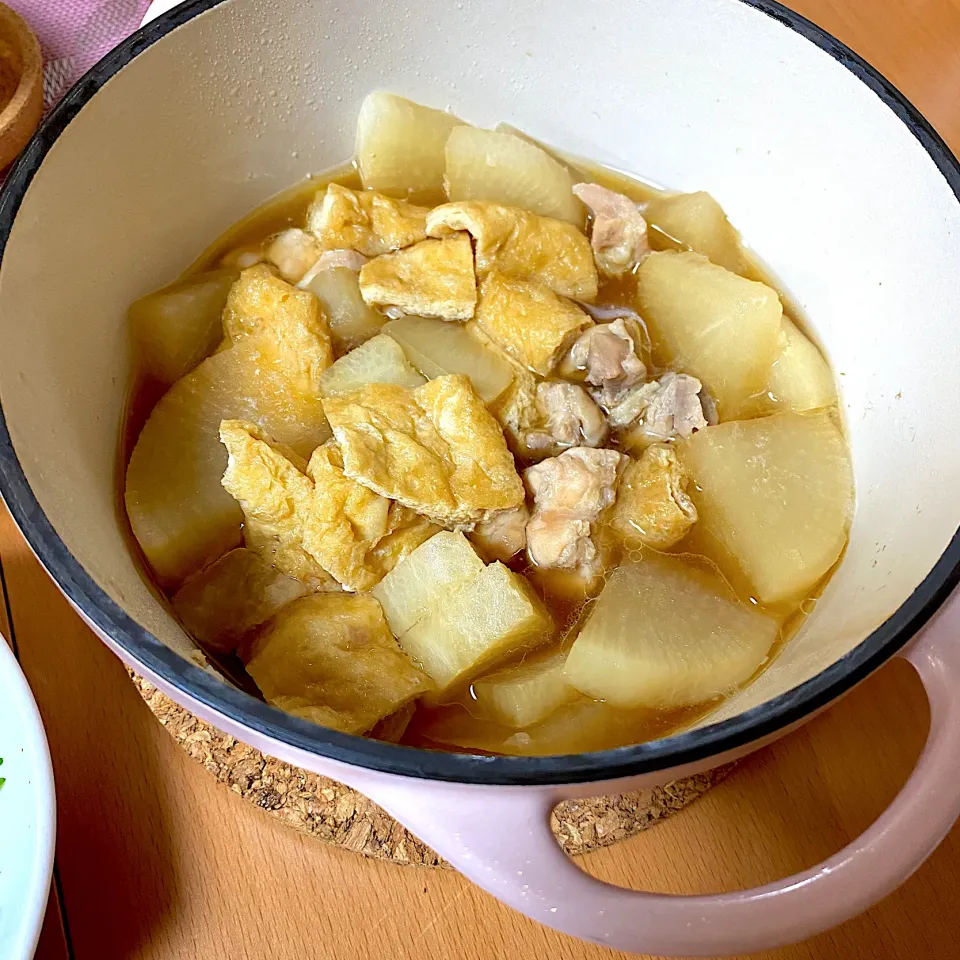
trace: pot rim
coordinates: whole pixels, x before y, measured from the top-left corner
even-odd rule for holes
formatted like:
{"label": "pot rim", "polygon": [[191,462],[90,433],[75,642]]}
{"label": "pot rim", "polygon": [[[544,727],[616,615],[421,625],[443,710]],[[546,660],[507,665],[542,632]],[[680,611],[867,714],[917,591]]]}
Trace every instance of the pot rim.
{"label": "pot rim", "polygon": [[[375,771],[422,779],[474,784],[528,786],[593,782],[647,774],[695,762],[738,749],[797,723],[844,694],[904,646],[938,609],[960,581],[960,529],[955,534],[930,573],[890,617],[844,657],[799,686],[737,716],[709,726],[657,740],[594,753],[541,757],[510,757],[457,754],[389,744],[331,730],[287,714],[214,677],[171,650],[139,625],[97,585],[61,540],[35,498],[16,455],[0,403],[0,493],[32,550],[66,596],[99,631],[112,638],[130,658],[186,696],[237,724],[298,751]],[[56,139],[97,91],[134,58],[179,26],[226,0],[187,0],[132,34],[87,72],[43,122],[14,167],[0,197],[0,261],[26,190]],[[773,0],[735,0],[770,16],[813,43],[848,69],[893,111],[925,149],[960,202],[960,164],[927,120],[886,78],[831,34]]]}

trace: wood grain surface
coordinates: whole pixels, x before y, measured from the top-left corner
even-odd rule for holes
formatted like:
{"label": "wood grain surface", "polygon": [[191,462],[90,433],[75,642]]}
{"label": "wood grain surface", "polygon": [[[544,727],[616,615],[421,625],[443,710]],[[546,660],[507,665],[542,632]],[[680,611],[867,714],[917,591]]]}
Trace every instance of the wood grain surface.
{"label": "wood grain surface", "polygon": [[[58,791],[57,878],[38,955],[41,960],[221,960],[373,960],[494,960],[528,957],[598,960],[619,955],[554,933],[512,912],[452,872],[394,866],[325,846],[282,827],[226,789],[185,756],[148,711],[118,662],[82,624],[54,589],[0,506],[0,562],[6,603],[0,603],[0,629],[12,636],[38,700],[50,740]],[[725,890],[761,883],[810,866],[840,848],[875,819],[906,779],[923,743],[928,721],[924,693],[909,666],[894,661],[837,706],[787,739],[748,759],[733,775],[683,814],[632,840],[588,856],[583,863],[597,877],[636,888],[685,893]],[[915,102],[955,149],[960,146],[960,0],[796,0],[794,7],[863,54]],[[956,958],[960,953],[955,904],[960,894],[960,831],[958,827],[914,877],[886,901],[840,928],[807,942],[761,955],[771,960]]]}

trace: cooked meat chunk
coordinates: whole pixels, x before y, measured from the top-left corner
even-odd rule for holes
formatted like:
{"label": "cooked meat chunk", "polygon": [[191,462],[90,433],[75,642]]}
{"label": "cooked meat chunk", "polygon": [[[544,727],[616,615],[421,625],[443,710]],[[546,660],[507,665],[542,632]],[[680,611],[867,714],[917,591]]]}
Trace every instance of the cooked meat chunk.
{"label": "cooked meat chunk", "polygon": [[612,527],[628,546],[648,546],[663,550],[673,546],[687,534],[697,519],[696,508],[686,492],[688,477],[675,452],[669,445],[658,443],[647,448],[639,460],[630,460],[619,483],[616,502],[610,522]]}
{"label": "cooked meat chunk", "polygon": [[575,384],[555,382],[540,382],[536,389],[536,402],[545,419],[545,430],[533,430],[527,433],[526,442],[529,450],[555,453],[574,446],[599,447],[608,434],[606,421],[602,412],[583,387]]}
{"label": "cooked meat chunk", "polygon": [[608,408],[628,389],[646,377],[646,367],[638,355],[640,340],[640,330],[634,322],[620,318],[608,323],[596,324],[585,331],[572,346],[561,367],[561,374],[568,376],[582,375],[586,382],[596,388],[595,396],[602,405]]}
{"label": "cooked meat chunk", "polygon": [[502,432],[465,375],[443,375],[413,390],[390,384],[371,384],[350,394],[325,398],[323,406],[343,455],[345,474],[381,495],[394,499],[446,527],[471,526],[499,511],[514,508],[523,501],[523,486]]}
{"label": "cooked meat chunk", "polygon": [[258,525],[250,548],[265,547],[267,559],[292,577],[318,579],[314,566],[328,573],[350,591],[370,590],[403,556],[437,531],[434,525],[398,504],[394,504],[344,475],[339,449],[332,440],[316,449],[304,471],[289,452],[270,444],[251,424],[224,420],[220,436],[230,455],[222,485],[239,501],[247,519]]}
{"label": "cooked meat chunk", "polygon": [[280,572],[251,550],[240,548],[231,551],[185,581],[172,598],[172,605],[185,626],[206,649],[221,654],[233,653],[246,633],[273,617],[283,606],[305,594],[307,589],[304,584]]}
{"label": "cooked meat chunk", "polygon": [[[611,426],[624,427],[638,420],[640,430],[649,441],[668,440],[677,437],[686,438],[709,424],[705,411],[703,388],[699,380],[688,375],[669,372],[656,381],[634,388],[610,410],[609,419]],[[715,421],[715,412],[708,398],[705,409]]]}
{"label": "cooked meat chunk", "polygon": [[594,526],[602,514],[614,501],[619,467],[626,458],[615,450],[577,447],[528,468],[523,476],[534,499],[533,515],[527,526],[527,549],[532,562],[541,567],[576,568],[587,577],[595,573],[600,560],[599,552],[593,538]]}
{"label": "cooked meat chunk", "polygon": [[488,520],[480,522],[468,536],[471,541],[488,562],[509,560],[526,547],[526,526],[530,517],[529,510],[524,502],[514,509],[503,511],[492,516]]}
{"label": "cooked meat chunk", "polygon": [[368,305],[400,308],[404,313],[428,317],[439,317],[446,320],[467,320],[473,316],[477,301],[477,294],[471,243],[468,234],[458,234],[442,240],[428,239],[395,253],[379,256],[364,265],[359,272],[360,293]]}
{"label": "cooked meat chunk", "polygon": [[322,248],[327,250],[350,249],[370,258],[404,248],[426,238],[425,221],[428,209],[370,191],[356,192],[336,184],[330,184],[324,193],[317,196],[307,213],[307,228],[319,241]]}
{"label": "cooked meat chunk", "polygon": [[279,233],[266,248],[265,258],[276,267],[283,279],[292,284],[297,284],[317,261],[321,254],[320,242],[311,234],[298,228],[290,228]]}
{"label": "cooked meat chunk", "polygon": [[482,282],[475,320],[485,334],[521,366],[541,376],[549,375],[565,354],[573,341],[593,321],[573,303],[558,296],[543,284],[511,279],[498,273],[492,273]]}
{"label": "cooked meat chunk", "polygon": [[573,224],[534,214],[519,208],[483,201],[464,201],[440,205],[427,215],[427,232],[429,236],[444,237],[461,230],[469,231],[476,242],[476,272],[481,280],[494,271],[514,279],[541,282],[559,295],[589,301],[597,297],[598,279],[589,241]]}
{"label": "cooked meat chunk", "polygon": [[326,270],[344,268],[356,273],[368,262],[368,258],[354,250],[344,249],[323,251],[298,282],[298,287],[303,288],[309,287],[311,281],[320,273]]}
{"label": "cooked meat chunk", "polygon": [[631,271],[650,251],[647,235],[647,225],[637,205],[627,197],[596,184],[582,183],[574,186],[573,191],[590,210],[593,217],[591,244],[597,266],[602,273],[612,276],[621,276]]}

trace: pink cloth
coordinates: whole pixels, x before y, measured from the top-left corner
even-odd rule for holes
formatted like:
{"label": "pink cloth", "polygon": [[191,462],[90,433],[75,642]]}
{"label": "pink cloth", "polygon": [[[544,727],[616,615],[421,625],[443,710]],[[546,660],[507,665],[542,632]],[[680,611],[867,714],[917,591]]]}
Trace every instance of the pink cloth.
{"label": "pink cloth", "polygon": [[23,16],[38,36],[44,57],[44,93],[45,107],[48,111],[67,91],[78,78],[111,49],[138,27],[151,0],[3,0]]}

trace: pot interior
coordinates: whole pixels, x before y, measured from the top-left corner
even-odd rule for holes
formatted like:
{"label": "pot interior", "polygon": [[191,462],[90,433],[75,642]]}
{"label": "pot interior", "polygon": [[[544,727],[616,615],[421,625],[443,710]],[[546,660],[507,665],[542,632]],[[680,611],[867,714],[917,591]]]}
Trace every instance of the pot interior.
{"label": "pot interior", "polygon": [[960,446],[945,439],[944,425],[960,421],[960,395],[952,383],[960,364],[960,302],[953,291],[960,254],[960,206],[948,180],[912,129],[848,68],[777,20],[738,0],[627,0],[462,4],[425,0],[341,5],[295,0],[280,5],[225,0],[151,45],[107,81],[59,135],[33,177],[10,234],[0,270],[0,400],[19,466],[60,540],[105,593],[165,645],[186,656],[194,646],[139,574],[118,518],[116,457],[130,365],[124,312],[132,300],[172,279],[220,232],[260,202],[311,172],[320,172],[350,158],[357,107],[370,89],[387,88],[486,126],[505,120],[558,147],[679,190],[707,189],[802,307],[839,376],[856,477],[857,506],[846,557],[811,617],[768,672],[703,723],[737,714],[808,680],[849,652],[892,614],[927,576],[960,524],[960,507],[948,493],[960,472]]}

